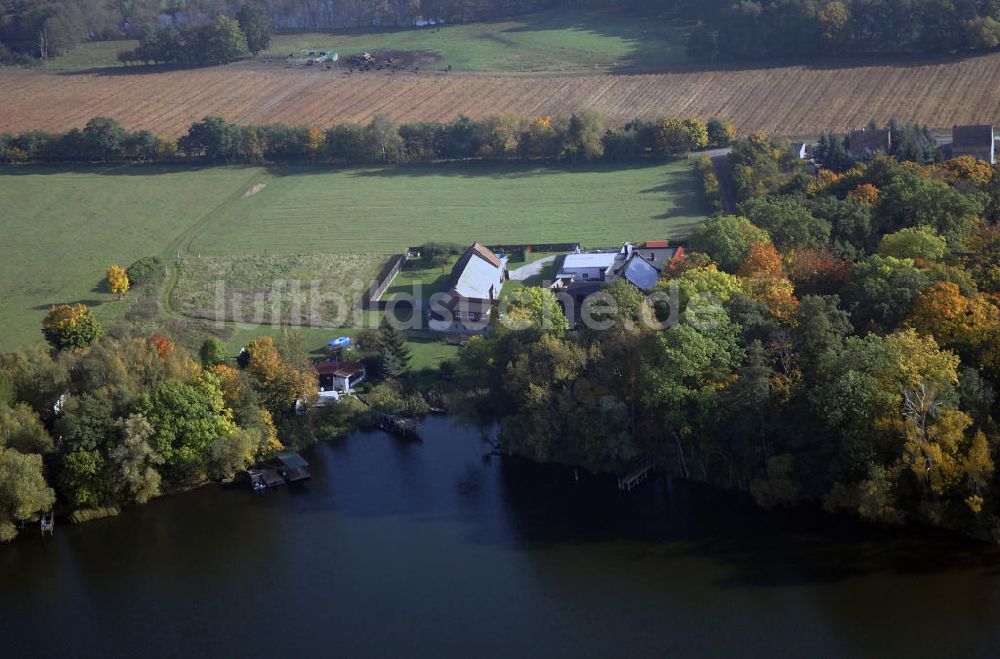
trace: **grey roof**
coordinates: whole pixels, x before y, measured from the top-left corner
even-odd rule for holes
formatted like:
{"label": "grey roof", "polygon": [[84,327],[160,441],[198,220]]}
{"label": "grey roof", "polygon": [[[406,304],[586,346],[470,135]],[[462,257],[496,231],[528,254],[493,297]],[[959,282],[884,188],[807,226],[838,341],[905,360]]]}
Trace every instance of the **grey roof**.
{"label": "grey roof", "polygon": [[456,264],[451,277],[451,289],[455,295],[466,298],[488,300],[499,296],[499,289],[505,262],[478,242],[468,248]]}
{"label": "grey roof", "polygon": [[308,467],[308,462],[297,453],[291,452],[277,454],[276,458],[288,469],[296,469]]}
{"label": "grey roof", "polygon": [[863,155],[867,152],[874,152],[879,150],[888,153],[891,146],[891,140],[890,131],[883,129],[864,129],[852,131],[849,136],[850,155],[857,157]]}
{"label": "grey roof", "polygon": [[660,275],[660,270],[640,255],[634,254],[621,270],[622,276],[638,288],[642,290],[649,290],[655,287]]}
{"label": "grey roof", "polygon": [[584,253],[567,255],[564,259],[562,268],[565,270],[580,268],[608,268],[613,265],[618,255],[618,252],[604,252],[602,253]]}
{"label": "grey roof", "polygon": [[994,138],[993,125],[955,125],[953,128],[953,148],[984,148],[988,149],[992,147]]}

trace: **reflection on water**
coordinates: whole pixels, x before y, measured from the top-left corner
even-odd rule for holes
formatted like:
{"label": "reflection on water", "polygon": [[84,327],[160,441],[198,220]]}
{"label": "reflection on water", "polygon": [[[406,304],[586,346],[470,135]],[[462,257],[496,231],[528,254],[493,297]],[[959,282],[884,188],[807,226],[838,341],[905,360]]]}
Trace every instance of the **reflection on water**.
{"label": "reflection on water", "polygon": [[314,478],[306,484],[255,495],[241,489],[208,488],[132,510],[118,518],[75,527],[59,526],[54,538],[28,538],[0,548],[0,642],[4,655],[166,656],[319,653],[341,656],[555,656],[772,655],[779,649],[796,656],[996,654],[1000,611],[1000,552],[935,533],[873,529],[814,511],[762,513],[743,498],[661,479],[623,496],[610,480],[586,478],[576,483],[570,470],[490,457],[476,430],[450,427],[446,418],[426,421],[423,442],[407,443],[377,432],[317,447],[311,456]]}

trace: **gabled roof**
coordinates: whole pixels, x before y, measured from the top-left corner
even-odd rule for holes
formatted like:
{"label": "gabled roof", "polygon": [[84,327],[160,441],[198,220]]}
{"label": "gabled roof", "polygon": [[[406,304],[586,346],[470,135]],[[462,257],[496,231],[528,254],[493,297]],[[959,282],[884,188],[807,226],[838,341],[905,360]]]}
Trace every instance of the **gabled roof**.
{"label": "gabled roof", "polygon": [[889,130],[884,129],[864,129],[852,131],[849,136],[850,153],[855,156],[861,156],[867,151],[874,152],[880,150],[884,152],[889,152],[891,145],[891,139]]}
{"label": "gabled roof", "polygon": [[308,467],[309,463],[300,455],[297,453],[291,452],[279,453],[276,457],[287,469],[299,469]]}
{"label": "gabled roof", "polygon": [[992,148],[994,137],[993,125],[955,125],[953,128],[953,148]]}
{"label": "gabled roof", "polygon": [[638,251],[634,251],[630,257],[615,269],[614,275],[626,279],[641,290],[649,290],[655,287],[661,272],[661,268],[651,262]]}
{"label": "gabled roof", "polygon": [[453,268],[450,281],[450,288],[454,294],[465,298],[484,299],[491,299],[491,288],[497,289],[492,291],[492,297],[500,295],[497,286],[500,277],[503,264],[500,258],[482,244],[477,242],[468,248]]}
{"label": "gabled roof", "polygon": [[501,266],[501,262],[499,258],[496,254],[482,244],[477,242],[470,246],[469,250],[484,259],[492,265],[499,268]]}

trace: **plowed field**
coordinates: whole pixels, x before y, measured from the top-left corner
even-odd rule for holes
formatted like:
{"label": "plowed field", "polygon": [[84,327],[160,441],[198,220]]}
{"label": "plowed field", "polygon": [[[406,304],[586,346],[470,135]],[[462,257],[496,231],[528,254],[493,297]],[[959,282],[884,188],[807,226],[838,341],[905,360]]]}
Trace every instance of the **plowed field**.
{"label": "plowed field", "polygon": [[939,63],[818,68],[795,66],[733,70],[698,70],[635,75],[607,74],[371,74],[347,76],[340,72],[240,64],[222,68],[142,73],[48,73],[0,70],[0,132],[33,129],[66,130],[99,115],[115,117],[131,128],[144,128],[175,136],[182,134],[190,123],[210,114],[248,123],[281,122],[325,127],[347,121],[365,122],[378,112],[388,112],[400,121],[452,119],[460,114],[477,117],[505,111],[531,117],[593,107],[613,120],[663,115],[726,116],[743,132],[759,129],[795,136],[862,126],[873,119],[882,123],[893,116],[902,121],[917,121],[943,130],[956,123],[993,122],[1000,118],[1000,54]]}

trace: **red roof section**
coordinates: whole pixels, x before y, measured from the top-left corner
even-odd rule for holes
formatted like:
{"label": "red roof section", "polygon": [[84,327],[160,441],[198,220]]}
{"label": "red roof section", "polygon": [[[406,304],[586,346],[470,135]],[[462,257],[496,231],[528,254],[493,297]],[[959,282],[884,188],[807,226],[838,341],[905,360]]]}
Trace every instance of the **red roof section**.
{"label": "red roof section", "polygon": [[652,240],[644,242],[641,246],[643,248],[653,249],[658,248],[665,248],[669,247],[669,240]]}
{"label": "red roof section", "polygon": [[322,361],[314,364],[317,374],[322,376],[327,375],[331,376],[341,374],[341,375],[353,373],[361,370],[365,367],[359,362],[345,361]]}
{"label": "red roof section", "polygon": [[483,258],[492,265],[499,268],[501,264],[500,259],[489,249],[484,245],[482,243],[476,242],[469,248]]}

